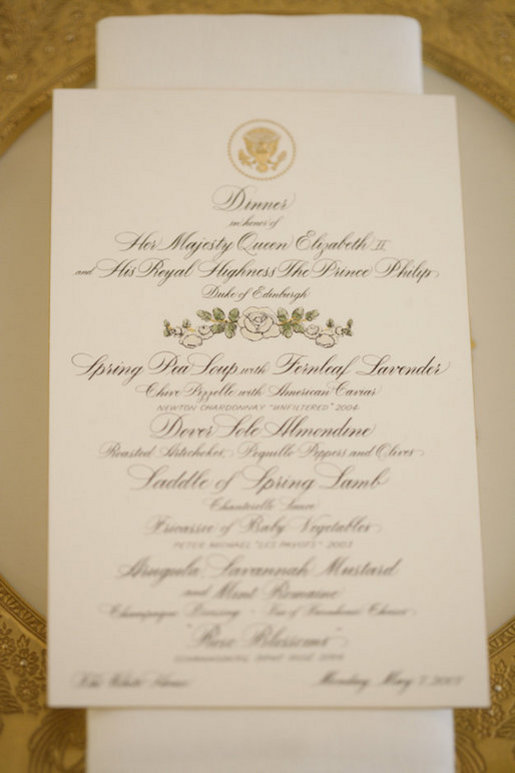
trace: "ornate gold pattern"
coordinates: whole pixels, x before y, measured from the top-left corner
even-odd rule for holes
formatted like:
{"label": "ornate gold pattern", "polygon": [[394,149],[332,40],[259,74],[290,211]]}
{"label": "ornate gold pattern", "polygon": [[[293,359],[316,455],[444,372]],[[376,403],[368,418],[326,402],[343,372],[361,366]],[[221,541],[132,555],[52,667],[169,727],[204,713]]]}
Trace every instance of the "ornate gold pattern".
{"label": "ornate gold pattern", "polygon": [[0,609],[4,610],[14,619],[30,631],[35,637],[44,643],[46,636],[46,625],[44,619],[35,611],[31,607],[16,596],[10,587],[0,576]]}
{"label": "ornate gold pattern", "polygon": [[489,652],[491,695],[491,706],[487,709],[462,709],[454,711],[457,773],[508,773],[515,770],[515,617],[489,637]]}
{"label": "ornate gold pattern", "polygon": [[[45,620],[21,598],[0,575],[0,749],[1,771],[8,773],[84,773],[85,755],[85,712],[80,710],[52,710],[45,707],[46,657],[45,645],[46,627]],[[461,709],[454,712],[455,722],[457,773],[506,773],[515,769],[515,617],[489,637],[489,650],[492,706],[488,709]]]}
{"label": "ornate gold pattern", "polygon": [[514,14],[511,0],[361,0],[263,0],[258,5],[245,0],[118,0],[0,0],[0,152],[4,151],[26,127],[50,107],[52,88],[80,87],[94,78],[95,24],[99,19],[114,15],[134,15],[164,13],[267,13],[293,14],[320,13],[352,13],[397,14],[416,17],[422,24],[425,62],[483,96],[509,115],[515,116],[514,89]]}
{"label": "ornate gold pattern", "polygon": [[5,580],[0,575],[0,770],[10,773],[83,773],[85,766],[85,712],[74,710],[49,710],[45,705],[46,689],[46,625],[44,619],[14,592]]}
{"label": "ornate gold pattern", "polygon": [[[94,79],[95,23],[106,16],[163,13],[255,13],[257,4],[242,0],[176,0],[0,0],[0,154],[31,124],[50,107],[52,88],[79,87]],[[85,750],[85,711],[51,710],[45,707],[45,653],[46,625],[44,619],[15,593],[0,575],[0,757],[5,773],[83,773]],[[510,116],[515,116],[514,90],[514,15],[511,0],[385,0],[262,0],[258,10],[262,13],[371,13],[400,14],[417,18],[422,23],[425,63],[467,86]],[[469,709],[455,711],[456,751],[459,773],[501,773],[515,768],[515,618],[489,638],[493,706],[489,709]]]}

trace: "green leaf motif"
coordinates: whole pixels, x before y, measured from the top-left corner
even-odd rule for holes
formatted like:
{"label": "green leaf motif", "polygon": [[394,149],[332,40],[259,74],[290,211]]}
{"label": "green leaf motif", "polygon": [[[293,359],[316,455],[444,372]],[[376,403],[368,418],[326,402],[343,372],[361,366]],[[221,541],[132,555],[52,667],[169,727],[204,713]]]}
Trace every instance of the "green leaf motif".
{"label": "green leaf motif", "polygon": [[[301,334],[313,339],[319,344],[322,339],[324,347],[336,345],[338,337],[353,336],[352,327],[354,321],[350,318],[345,326],[340,323],[336,324],[333,318],[327,319],[325,332],[318,324],[310,327],[305,325],[320,316],[319,311],[314,308],[305,312],[304,307],[298,306],[290,313],[287,309],[279,307],[275,316],[269,309],[265,309],[267,317],[270,317],[281,335],[289,339],[295,334]],[[204,335],[207,326],[212,334],[224,334],[229,339],[233,338],[238,335],[240,321],[243,315],[238,308],[231,308],[226,316],[224,310],[216,306],[211,312],[205,309],[196,310],[196,315],[204,322],[210,324],[198,327],[187,318],[182,321],[182,329],[178,326],[172,326],[169,321],[165,319],[163,333],[165,337],[173,336],[178,337],[178,342],[189,348],[201,345],[208,336]],[[324,339],[317,338],[318,331],[328,334]],[[198,334],[196,338],[185,335],[187,331]],[[261,340],[259,336],[253,340]]]}

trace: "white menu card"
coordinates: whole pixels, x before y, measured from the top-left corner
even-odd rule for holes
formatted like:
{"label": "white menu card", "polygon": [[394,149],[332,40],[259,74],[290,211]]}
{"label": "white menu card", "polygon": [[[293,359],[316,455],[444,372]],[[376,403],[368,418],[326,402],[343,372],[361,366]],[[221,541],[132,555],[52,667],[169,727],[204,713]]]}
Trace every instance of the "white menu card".
{"label": "white menu card", "polygon": [[[179,88],[193,84],[198,88],[275,88],[279,72],[284,87],[356,89],[360,91],[410,93],[422,93],[421,27],[415,20],[400,17],[339,15],[291,17],[244,15],[200,16],[118,17],[101,21],[98,26],[97,86],[109,88]],[[416,773],[447,773],[453,770],[453,713],[447,709],[417,710],[358,710],[324,711],[322,715],[307,710],[246,710],[242,712],[214,709],[193,712],[174,709],[88,710],[88,770],[92,773],[135,773],[177,770],[194,773],[262,770],[299,773],[316,769],[358,772],[377,770],[398,772],[400,764]],[[293,34],[298,45],[290,46]]]}
{"label": "white menu card", "polygon": [[486,704],[487,688],[468,333],[454,109],[449,98],[356,96],[309,92],[66,92],[57,92],[55,106],[52,275],[50,537],[50,700],[55,705],[288,706],[446,706]]}
{"label": "white menu card", "polygon": [[[275,88],[279,73],[283,87],[350,89],[372,92],[422,93],[421,35],[418,21],[401,17],[340,15],[289,17],[245,15],[202,16],[118,17],[101,21],[98,26],[97,86],[112,88],[179,88],[193,84],[197,87]],[[287,772],[318,769],[343,771],[398,770],[400,762],[412,771],[433,773],[453,770],[452,712],[443,709],[409,711],[348,710],[320,714],[292,709],[272,711],[246,710],[242,713],[212,709],[194,712],[175,710],[89,710],[88,714],[88,767],[93,773],[122,771],[170,770],[170,765],[193,772],[237,769]],[[139,742],[143,727],[146,743]],[[297,47],[290,46],[293,34]]]}

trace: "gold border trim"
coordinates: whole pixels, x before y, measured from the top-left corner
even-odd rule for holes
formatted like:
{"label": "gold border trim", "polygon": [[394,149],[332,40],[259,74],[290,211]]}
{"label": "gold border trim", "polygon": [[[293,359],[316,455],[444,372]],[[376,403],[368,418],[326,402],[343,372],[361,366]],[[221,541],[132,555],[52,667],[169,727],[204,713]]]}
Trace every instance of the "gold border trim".
{"label": "gold border trim", "polygon": [[0,610],[1,608],[22,625],[44,645],[46,642],[46,636],[47,630],[45,618],[20,596],[0,573]]}
{"label": "gold border trim", "polygon": [[482,709],[455,709],[454,716],[456,767],[457,773],[490,773],[512,770],[515,753],[515,698],[515,616],[490,635],[488,642],[490,682],[490,706]]}
{"label": "gold border trim", "polygon": [[55,88],[79,88],[92,81],[95,77],[95,56],[89,56],[84,60],[71,67],[69,71],[61,75],[40,92],[27,97],[8,114],[2,121],[0,117],[0,157],[21,134],[52,107],[52,93]]}
{"label": "gold border trim", "polygon": [[489,102],[510,118],[515,119],[515,100],[514,95],[491,77],[484,74],[479,70],[449,53],[428,42],[424,42],[423,60],[425,64],[456,81]]}
{"label": "gold border trim", "polygon": [[512,645],[515,639],[515,615],[502,626],[489,636],[488,644],[489,646],[489,654],[490,658],[497,656],[502,651],[511,645]]}
{"label": "gold border trim", "polygon": [[34,609],[17,593],[4,577],[0,576],[0,769],[7,771],[27,771],[31,773],[85,773],[86,730],[84,710],[66,709],[49,709],[46,704],[46,622],[42,615]]}

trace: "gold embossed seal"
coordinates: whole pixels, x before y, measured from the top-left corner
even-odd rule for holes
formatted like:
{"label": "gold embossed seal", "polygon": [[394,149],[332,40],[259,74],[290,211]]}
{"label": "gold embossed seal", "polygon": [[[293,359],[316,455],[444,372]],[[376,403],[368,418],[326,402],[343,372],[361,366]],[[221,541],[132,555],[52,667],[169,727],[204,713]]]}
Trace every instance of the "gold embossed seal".
{"label": "gold embossed seal", "polygon": [[295,160],[295,143],[292,136],[288,130],[280,124],[270,120],[257,119],[243,123],[235,129],[230,138],[228,146],[229,157],[234,167],[245,176],[259,180],[268,180],[276,178],[289,170]]}

